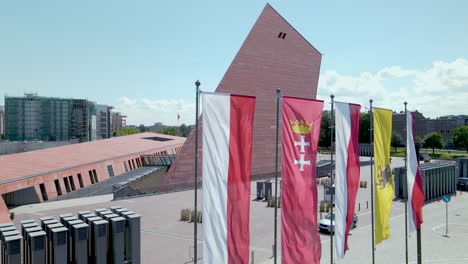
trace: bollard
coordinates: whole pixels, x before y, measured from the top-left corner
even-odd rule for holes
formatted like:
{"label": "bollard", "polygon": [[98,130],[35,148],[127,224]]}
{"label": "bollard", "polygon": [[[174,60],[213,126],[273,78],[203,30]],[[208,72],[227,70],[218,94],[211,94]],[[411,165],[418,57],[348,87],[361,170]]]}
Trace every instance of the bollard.
{"label": "bollard", "polygon": [[360,211],[360,203],[358,203],[358,211]]}
{"label": "bollard", "polygon": [[20,264],[21,262],[21,244],[22,236],[20,235],[16,235],[14,236],[10,236],[5,238],[3,242],[5,249],[3,257],[3,263],[16,264]]}
{"label": "bollard", "polygon": [[49,227],[49,233],[48,231],[49,236],[48,240],[50,241],[50,247],[48,250],[48,254],[47,259],[49,260],[45,263],[56,264],[67,263],[68,259],[68,237],[67,232],[68,234],[68,229],[64,227],[51,228]]}
{"label": "bollard", "polygon": [[88,263],[88,254],[89,256],[88,249],[89,229],[89,225],[85,223],[80,224],[72,225],[70,230],[71,234],[71,239],[70,243],[72,244],[72,255],[71,259],[72,259],[71,263],[78,264],[83,264]]}
{"label": "bollard", "polygon": [[126,260],[133,264],[141,264],[141,242],[140,225],[141,216],[136,214],[131,215],[127,215],[126,219],[125,234],[124,233],[125,241],[125,250]]}
{"label": "bollard", "polygon": [[251,264],[252,264],[256,263],[254,261],[254,251],[251,251]]}
{"label": "bollard", "polygon": [[99,220],[97,221],[92,221],[91,230],[91,239],[90,239],[92,243],[91,248],[91,263],[107,263],[107,252],[108,234],[109,222],[105,220]]}
{"label": "bollard", "polygon": [[45,245],[45,241],[46,233],[43,231],[40,231],[36,232],[28,233],[28,242],[31,252],[30,264],[45,264],[46,258]]}
{"label": "bollard", "polygon": [[366,201],[366,209],[368,209],[369,208],[368,203],[368,201]]}
{"label": "bollard", "polygon": [[126,219],[122,217],[115,217],[108,220],[109,224],[109,239],[108,258],[109,262],[113,264],[119,264],[124,263],[124,246],[125,248],[124,233]]}

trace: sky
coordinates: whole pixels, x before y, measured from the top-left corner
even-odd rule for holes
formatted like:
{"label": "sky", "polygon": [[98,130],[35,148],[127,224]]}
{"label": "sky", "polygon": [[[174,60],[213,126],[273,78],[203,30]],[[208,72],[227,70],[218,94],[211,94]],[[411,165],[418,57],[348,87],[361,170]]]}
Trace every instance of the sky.
{"label": "sky", "polygon": [[[24,0],[12,1],[0,0],[0,106],[5,95],[20,96],[29,91],[44,96],[84,98],[103,104],[111,105],[128,116],[127,123],[135,125],[159,122],[172,125],[177,124],[177,112],[181,117],[180,123],[194,124],[195,81],[200,80],[204,91],[214,91],[267,1],[253,0],[221,1],[158,0],[124,1],[119,0],[81,1]],[[332,92],[336,100],[360,103],[366,108],[371,97],[375,106],[401,111],[406,100],[410,110],[418,110],[428,117],[436,117],[451,114],[468,114],[468,0],[424,1],[313,1],[268,1],[294,27],[323,54],[317,98],[327,100]]]}

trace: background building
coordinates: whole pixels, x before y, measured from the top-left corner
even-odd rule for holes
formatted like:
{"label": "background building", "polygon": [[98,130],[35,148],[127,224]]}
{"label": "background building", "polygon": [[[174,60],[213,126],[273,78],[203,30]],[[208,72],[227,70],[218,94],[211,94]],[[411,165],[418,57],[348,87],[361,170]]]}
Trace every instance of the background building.
{"label": "background building", "polygon": [[119,112],[112,112],[111,115],[111,119],[112,133],[114,136],[116,132],[121,129],[126,127],[126,117],[128,116],[123,115]]}
{"label": "background building", "polygon": [[102,105],[97,105],[96,110],[96,114],[97,114],[96,118],[97,138],[97,139],[101,139],[110,138],[112,135],[112,115],[111,111],[113,108],[112,106]]}
{"label": "background building", "polygon": [[[450,148],[453,147],[452,138],[454,130],[457,126],[468,125],[468,115],[454,115],[442,116],[435,119],[427,118],[421,113],[416,110],[414,113],[415,121],[415,135],[422,138],[431,133],[436,132],[440,133],[443,137],[446,147]],[[397,113],[393,112],[393,133],[401,136],[404,141],[405,135],[404,129],[405,127],[405,123],[404,112]]]}
{"label": "background building", "polygon": [[4,111],[4,107],[2,106],[0,106],[0,136],[6,133],[4,131],[5,129],[5,124]]}
{"label": "background building", "polygon": [[[5,113],[6,139],[13,141],[29,141],[33,140],[52,141],[61,141],[76,140],[79,142],[85,142],[100,138],[101,132],[101,119],[107,127],[102,130],[108,138],[110,127],[110,107],[99,105],[85,99],[72,99],[66,98],[44,97],[33,94],[25,94],[25,97],[5,97]],[[103,119],[97,117],[97,109],[104,109],[105,114]]]}

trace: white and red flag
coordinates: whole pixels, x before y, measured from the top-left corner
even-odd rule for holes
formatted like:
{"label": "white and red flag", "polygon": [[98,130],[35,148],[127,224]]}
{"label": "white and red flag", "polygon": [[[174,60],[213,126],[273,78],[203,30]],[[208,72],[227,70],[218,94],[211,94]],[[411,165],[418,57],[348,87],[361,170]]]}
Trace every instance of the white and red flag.
{"label": "white and red flag", "polygon": [[249,221],[251,174],[252,148],[253,122],[255,103],[255,97],[215,93],[202,93],[203,115],[203,144],[202,148],[203,158],[203,262],[224,264],[237,263],[249,263],[249,248],[250,240]]}
{"label": "white and red flag", "polygon": [[406,115],[406,124],[407,138],[406,140],[407,144],[406,148],[407,152],[407,174],[408,196],[408,212],[410,232],[417,230],[419,230],[421,225],[423,221],[423,217],[422,208],[424,204],[424,191],[423,189],[421,172],[420,171],[419,160],[417,156],[415,145],[414,132],[414,120],[413,113],[408,111]]}
{"label": "white and red flag", "polygon": [[353,224],[356,197],[359,185],[360,173],[359,148],[359,137],[360,105],[346,103],[336,102],[335,121],[336,148],[335,183],[335,238],[336,240],[335,247],[337,259],[343,258],[348,247],[348,237],[350,229]]}
{"label": "white and red flag", "polygon": [[321,253],[321,243],[317,223],[317,201],[316,168],[316,158],[323,108],[323,101],[290,97],[282,97],[282,159],[281,232],[281,259],[283,264],[310,263],[308,264],[320,263]]}

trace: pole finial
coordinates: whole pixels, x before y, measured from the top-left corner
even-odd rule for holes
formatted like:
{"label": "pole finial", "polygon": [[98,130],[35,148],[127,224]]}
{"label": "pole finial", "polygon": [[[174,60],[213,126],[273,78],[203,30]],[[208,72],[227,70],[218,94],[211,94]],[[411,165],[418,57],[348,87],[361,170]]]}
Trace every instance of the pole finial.
{"label": "pole finial", "polygon": [[195,83],[195,84],[197,87],[198,88],[201,84],[199,80],[198,79]]}
{"label": "pole finial", "polygon": [[330,96],[332,100],[334,99],[334,95],[332,93]]}
{"label": "pole finial", "polygon": [[406,100],[404,103],[405,107],[407,104]]}
{"label": "pole finial", "polygon": [[280,94],[281,92],[281,88],[277,88],[276,90],[277,94]]}

